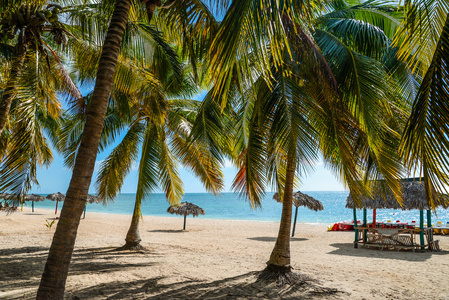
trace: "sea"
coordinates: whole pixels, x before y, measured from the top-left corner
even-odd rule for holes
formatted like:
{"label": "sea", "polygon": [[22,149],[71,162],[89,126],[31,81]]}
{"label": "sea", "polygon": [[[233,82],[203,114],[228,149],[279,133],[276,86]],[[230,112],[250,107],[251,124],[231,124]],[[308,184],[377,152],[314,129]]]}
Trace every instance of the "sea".
{"label": "sea", "polygon": [[[260,208],[253,209],[249,202],[234,193],[223,193],[218,196],[206,193],[187,193],[182,200],[197,205],[205,210],[205,215],[200,215],[199,218],[238,220],[267,221],[280,221],[283,204],[276,202],[273,198],[274,193],[267,193]],[[348,192],[340,191],[312,191],[305,193],[322,202],[324,210],[318,212],[302,207],[298,209],[297,221],[301,223],[314,224],[330,224],[342,221],[353,221],[353,210],[345,208]],[[87,204],[86,215],[90,212],[132,215],[134,206],[135,194],[119,194],[114,200],[105,204]],[[142,204],[142,215],[149,216],[178,217],[167,213],[168,204],[163,193],[155,193],[146,198]],[[419,222],[419,210],[406,211],[387,209],[378,209],[376,219],[380,221],[393,221],[410,222],[414,220]],[[445,225],[449,220],[449,209],[438,209],[432,213],[432,224],[440,221]],[[54,209],[56,202],[49,200],[34,203],[36,213],[40,208]],[[357,210],[357,216],[359,220],[363,217],[362,210]],[[368,209],[368,222],[372,221],[372,211]],[[31,206],[31,202],[26,202],[25,206]],[[293,219],[295,214],[295,207],[293,207]],[[63,203],[59,203],[58,211],[61,207]]]}

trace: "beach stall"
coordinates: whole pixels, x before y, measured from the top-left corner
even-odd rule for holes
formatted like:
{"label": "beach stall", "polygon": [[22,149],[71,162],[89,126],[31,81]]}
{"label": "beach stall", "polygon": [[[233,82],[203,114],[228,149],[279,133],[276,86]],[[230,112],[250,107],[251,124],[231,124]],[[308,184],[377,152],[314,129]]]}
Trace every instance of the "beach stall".
{"label": "beach stall", "polygon": [[[297,219],[298,209],[301,205],[315,211],[320,211],[324,209],[323,204],[318,200],[310,196],[299,191],[293,194],[293,205],[296,207],[293,227],[292,232],[292,237],[294,237],[295,230]],[[282,202],[282,200],[279,195],[279,193],[275,193],[273,197],[277,202]]]}
{"label": "beach stall", "polygon": [[[363,223],[355,228],[355,235],[354,246],[356,249],[360,243],[366,247],[374,247],[396,249],[424,250],[427,249],[437,251],[439,250],[438,241],[433,239],[433,232],[431,218],[431,212],[428,206],[424,184],[419,178],[411,178],[400,181],[403,195],[403,200],[402,205],[396,200],[391,191],[382,180],[376,182],[374,189],[374,194],[373,198],[362,198],[361,205],[355,205],[352,195],[348,195],[346,207],[353,209],[354,219],[357,220],[356,209],[363,209]],[[390,222],[384,223],[376,221],[376,209],[419,210],[420,216],[420,221],[419,226],[412,224],[397,222]],[[440,207],[447,208],[448,198],[442,201],[435,200],[435,206]],[[373,209],[373,222],[369,224],[367,222],[367,209]],[[427,211],[427,227],[424,226],[424,211]]]}

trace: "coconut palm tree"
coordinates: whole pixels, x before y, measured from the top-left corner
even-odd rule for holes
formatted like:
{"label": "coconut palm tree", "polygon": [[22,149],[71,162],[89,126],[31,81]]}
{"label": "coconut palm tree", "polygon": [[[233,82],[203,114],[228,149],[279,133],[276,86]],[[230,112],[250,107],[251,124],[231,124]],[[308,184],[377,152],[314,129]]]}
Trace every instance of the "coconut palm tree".
{"label": "coconut palm tree", "polygon": [[[359,20],[374,19],[381,17],[380,24],[390,18],[386,15],[360,6],[350,7],[336,1],[334,6],[329,8],[331,16],[320,16],[315,20],[312,7],[306,6],[294,8],[296,2],[287,2],[280,6],[270,1],[235,1],[231,5],[212,47],[212,62],[217,80],[214,92],[225,105],[228,88],[236,85],[242,91],[238,94],[244,127],[239,131],[248,133],[241,141],[240,169],[233,186],[249,199],[254,206],[259,205],[267,184],[271,182],[283,197],[283,208],[278,238],[263,276],[279,276],[281,283],[292,279],[289,247],[293,188],[295,184],[295,174],[304,174],[317,158],[320,150],[325,161],[349,187],[354,194],[370,193],[360,180],[384,175],[399,199],[400,191],[397,180],[401,174],[401,163],[397,150],[401,125],[396,119],[405,115],[403,93],[396,92],[392,77],[387,72],[387,66],[377,61],[390,51],[388,38],[379,27]],[[360,37],[362,32],[371,37],[369,46],[363,45],[367,42]],[[307,21],[318,28],[312,35],[308,30]],[[367,170],[364,175],[360,170]]]}
{"label": "coconut palm tree", "polygon": [[100,169],[97,181],[98,189],[98,195],[102,198],[114,198],[119,191],[125,177],[136,160],[140,149],[142,153],[138,169],[138,179],[135,206],[131,223],[126,238],[126,244],[120,249],[142,249],[138,227],[141,216],[141,201],[159,186],[165,192],[167,200],[173,205],[179,203],[183,195],[182,182],[177,170],[177,166],[180,162],[187,167],[191,168],[209,191],[216,193],[223,188],[222,175],[219,162],[211,156],[207,149],[200,144],[189,140],[190,128],[201,102],[190,100],[166,100],[168,104],[168,110],[163,118],[154,114],[147,115],[144,109],[140,109],[123,140],[104,161]]}
{"label": "coconut palm tree", "polygon": [[3,49],[9,49],[12,54],[9,60],[11,65],[9,74],[0,104],[0,133],[4,130],[12,102],[17,92],[16,89],[17,82],[20,80],[20,76],[26,62],[27,54],[31,51],[35,51],[44,57],[56,55],[57,59],[59,59],[51,47],[52,42],[49,42],[50,38],[57,44],[66,44],[69,32],[64,25],[60,22],[58,17],[63,11],[60,5],[37,0],[24,3],[21,1],[9,1],[0,6],[0,12],[2,17],[0,38],[4,43]]}
{"label": "coconut palm tree", "polygon": [[[60,79],[60,64],[52,58],[43,63],[30,51],[22,70],[22,75],[16,83],[16,99],[11,108],[9,129],[4,131],[2,137],[4,141],[2,149],[2,164],[0,168],[0,188],[14,194],[25,194],[30,189],[32,184],[38,184],[36,176],[38,166],[48,166],[53,159],[48,137],[55,146],[61,124],[61,107],[57,93],[64,91],[64,84]],[[48,138],[44,135],[46,131]]]}
{"label": "coconut palm tree", "polygon": [[[130,0],[119,0],[110,5],[106,5],[110,2],[105,3],[105,7],[113,7],[113,13],[109,24],[109,28],[104,40],[96,78],[95,85],[88,111],[80,145],[78,149],[74,165],[72,178],[66,196],[65,204],[61,212],[60,220],[54,236],[37,295],[37,299],[46,299],[50,297],[61,299],[64,293],[66,279],[76,237],[77,230],[84,207],[95,164],[96,155],[100,141],[108,102],[116,69],[116,63],[120,52],[120,48],[125,34],[128,18],[131,8],[133,8],[133,16],[141,16],[139,5],[133,6]],[[150,22],[154,13],[161,2],[156,0],[142,1],[146,8],[146,21]],[[195,9],[190,14],[196,14]]]}
{"label": "coconut palm tree", "polygon": [[68,269],[82,212],[83,212],[94,166],[108,100],[113,81],[113,77],[115,73],[116,63],[126,26],[131,5],[131,1],[125,0],[120,0],[116,2],[107,35],[106,35],[100,60],[92,100],[89,108],[82,138],[75,164],[71,181],[66,195],[65,204],[62,210],[60,219],[53,240],[37,294],[37,299],[47,299],[51,297],[58,299],[63,299]]}
{"label": "coconut palm tree", "polygon": [[[130,227],[126,239],[126,244],[120,249],[143,249],[140,244],[139,223],[141,216],[141,202],[159,185],[164,190],[171,205],[178,203],[183,194],[182,183],[177,171],[178,159],[187,167],[191,168],[203,181],[207,189],[216,194],[221,188],[222,184],[220,168],[217,160],[208,153],[206,147],[201,147],[198,141],[189,141],[188,137],[192,121],[201,102],[190,100],[167,100],[166,97],[191,96],[195,91],[193,83],[189,82],[189,72],[184,71],[174,50],[164,43],[157,31],[146,32],[150,28],[144,27],[141,33],[149,33],[152,39],[142,39],[137,45],[145,45],[145,51],[152,52],[153,56],[144,55],[145,60],[140,62],[141,56],[127,58],[119,57],[117,71],[105,121],[100,148],[114,140],[118,132],[128,126],[128,133],[102,164],[97,182],[98,190],[98,197],[106,201],[114,199],[121,188],[124,179],[142,151],[139,169],[139,176],[135,206]],[[69,118],[61,136],[61,147],[66,148],[66,165],[73,166],[73,158],[79,146],[80,134],[84,119],[82,113]],[[80,74],[92,74],[91,65],[83,63],[76,67]],[[136,43],[127,47],[126,53],[141,53],[132,50]],[[88,48],[89,56],[96,57],[95,50]],[[131,40],[137,40],[142,35],[138,35]],[[143,24],[136,24],[137,28]]]}

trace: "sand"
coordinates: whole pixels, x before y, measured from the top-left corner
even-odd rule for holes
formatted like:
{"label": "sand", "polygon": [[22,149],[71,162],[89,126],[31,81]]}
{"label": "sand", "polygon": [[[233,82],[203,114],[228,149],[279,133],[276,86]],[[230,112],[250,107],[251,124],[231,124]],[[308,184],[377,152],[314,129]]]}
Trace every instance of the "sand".
{"label": "sand", "polygon": [[[187,231],[182,231],[182,217],[159,217],[145,216],[140,228],[142,243],[149,251],[143,252],[120,252],[115,249],[122,245],[132,216],[94,213],[88,212],[86,218],[81,222],[66,287],[66,299],[285,299],[449,299],[449,236],[438,236],[443,251],[419,253],[368,249],[353,249],[354,232],[326,232],[328,224],[316,225],[298,223],[295,236],[291,241],[292,266],[306,279],[303,284],[281,288],[257,280],[258,272],[264,268],[275,242],[278,229],[278,222],[263,222],[220,220],[207,219],[206,216],[187,220]],[[0,211],[0,299],[32,299],[35,295],[55,228],[47,229],[45,220],[55,218],[54,212],[37,208],[35,214],[25,207],[25,211],[8,215]]]}

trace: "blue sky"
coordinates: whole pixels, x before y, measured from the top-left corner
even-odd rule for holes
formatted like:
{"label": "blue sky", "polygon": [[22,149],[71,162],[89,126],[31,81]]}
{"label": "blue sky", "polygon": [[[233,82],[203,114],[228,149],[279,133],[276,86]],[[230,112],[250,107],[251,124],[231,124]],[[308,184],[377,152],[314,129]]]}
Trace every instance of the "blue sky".
{"label": "blue sky", "polygon": [[[55,153],[55,158],[50,168],[46,169],[45,168],[38,171],[38,180],[41,187],[33,187],[31,193],[41,193],[43,194],[57,192],[66,193],[72,175],[72,171],[63,165],[63,158]],[[303,191],[343,191],[344,187],[341,183],[337,181],[334,175],[328,170],[324,168],[323,164],[315,165],[315,171],[303,180],[303,185],[299,188]],[[188,169],[182,168],[179,171],[184,184],[185,193],[201,193],[206,192],[202,185]],[[121,193],[135,193],[137,184],[137,170],[132,170],[125,180],[122,189]],[[225,184],[225,188],[224,192],[231,192],[232,182],[236,173],[236,169],[228,164],[224,167]],[[95,193],[95,188],[96,172],[100,163],[107,155],[107,151],[100,153],[97,158],[96,168],[93,177],[89,193]]]}
{"label": "blue sky", "polygon": [[[53,150],[54,160],[49,168],[43,168],[39,169],[37,178],[40,185],[32,188],[31,193],[37,193],[42,194],[58,192],[66,193],[72,174],[72,170],[65,167],[63,163],[63,157]],[[308,177],[302,179],[302,184],[300,188],[303,191],[343,191],[344,187],[329,170],[325,169],[323,164],[319,164],[315,166],[315,171],[310,173]],[[201,183],[195,177],[191,171],[182,167],[179,171],[184,184],[185,193],[202,193],[206,192]],[[136,190],[138,175],[135,167],[126,178],[122,187],[121,193],[135,193]],[[96,165],[89,192],[92,194],[96,193],[95,187],[95,183],[97,176],[97,172],[101,163],[107,156],[117,143],[116,143],[97,155]],[[236,174],[237,170],[228,163],[223,170],[225,181],[225,188],[223,192],[232,192],[231,188],[233,180]],[[92,85],[80,89],[81,93],[84,95],[92,89]],[[199,100],[203,98],[205,93],[198,95]]]}

